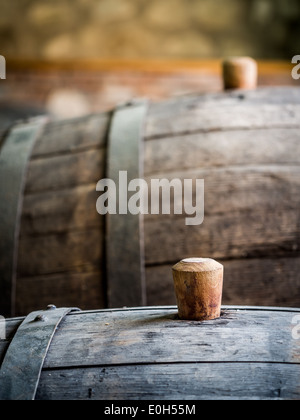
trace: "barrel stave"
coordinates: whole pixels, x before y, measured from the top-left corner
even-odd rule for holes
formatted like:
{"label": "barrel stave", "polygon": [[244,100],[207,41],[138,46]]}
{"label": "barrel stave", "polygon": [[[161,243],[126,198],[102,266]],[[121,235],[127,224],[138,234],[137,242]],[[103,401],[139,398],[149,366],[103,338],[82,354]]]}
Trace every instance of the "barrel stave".
{"label": "barrel stave", "polygon": [[36,307],[36,301],[42,306],[51,300],[56,302],[60,306],[80,306],[84,308],[105,307],[106,303],[104,280],[103,281],[104,218],[97,214],[95,205],[98,195],[95,190],[96,183],[105,176],[106,137],[110,119],[110,114],[100,114],[68,121],[57,121],[48,123],[43,134],[37,141],[29,164],[21,224],[18,271],[18,278],[16,288],[16,313],[24,314]]}
{"label": "barrel stave", "polygon": [[45,362],[44,369],[79,368],[83,363],[88,366],[100,366],[165,363],[236,362],[287,363],[300,364],[299,342],[292,339],[292,321],[297,312],[269,310],[224,309],[221,319],[206,322],[184,321],[178,320],[178,308],[148,308],[123,311],[81,313],[67,316],[61,325],[54,338]]}
{"label": "barrel stave", "polygon": [[37,394],[37,400],[109,400],[113,401],[132,400],[164,400],[168,401],[213,400],[300,400],[299,389],[295,389],[295,384],[299,383],[300,367],[288,365],[266,364],[218,363],[180,364],[110,367],[95,367],[87,369],[48,371],[43,371],[41,379],[42,383]]}

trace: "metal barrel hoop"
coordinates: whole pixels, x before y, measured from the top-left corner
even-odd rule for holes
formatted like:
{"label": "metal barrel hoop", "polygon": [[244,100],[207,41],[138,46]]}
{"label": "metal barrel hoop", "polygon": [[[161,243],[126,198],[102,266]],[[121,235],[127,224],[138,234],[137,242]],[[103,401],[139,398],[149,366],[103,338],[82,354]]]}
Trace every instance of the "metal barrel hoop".
{"label": "metal barrel hoop", "polygon": [[[146,306],[145,256],[144,251],[144,228],[142,215],[118,214],[119,200],[117,200],[117,215],[106,215],[106,253],[107,269],[108,307],[139,306]],[[109,136],[107,171],[107,176],[118,185],[120,171],[127,171],[128,180],[139,179],[143,178],[143,133],[149,102],[141,100],[132,102],[118,107],[113,116]]]}
{"label": "metal barrel hoop", "polygon": [[34,400],[35,398],[42,370],[43,365],[56,330],[59,325],[66,315],[75,311],[81,311],[77,308],[62,308],[58,309],[50,304],[46,311],[41,311],[33,312],[27,316],[18,329],[12,341],[9,346],[0,370],[0,400]]}
{"label": "metal barrel hoop", "polygon": [[0,150],[0,258],[0,314],[6,316],[14,316],[16,278],[18,245],[19,241],[20,222],[22,211],[23,199],[27,170],[33,148],[45,124],[49,119],[46,117],[38,117],[23,123],[18,123],[12,128],[4,141]]}

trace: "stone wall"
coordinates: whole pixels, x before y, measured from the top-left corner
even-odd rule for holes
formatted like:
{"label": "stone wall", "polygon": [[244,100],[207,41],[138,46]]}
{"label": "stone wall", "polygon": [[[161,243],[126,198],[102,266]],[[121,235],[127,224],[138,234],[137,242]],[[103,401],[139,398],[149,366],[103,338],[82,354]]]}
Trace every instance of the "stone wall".
{"label": "stone wall", "polygon": [[174,58],[194,58],[221,57],[227,55],[249,55],[259,58],[288,58],[300,52],[300,0],[41,0],[0,0],[0,54],[11,57],[54,59],[108,57],[131,58],[151,58],[155,57]]}

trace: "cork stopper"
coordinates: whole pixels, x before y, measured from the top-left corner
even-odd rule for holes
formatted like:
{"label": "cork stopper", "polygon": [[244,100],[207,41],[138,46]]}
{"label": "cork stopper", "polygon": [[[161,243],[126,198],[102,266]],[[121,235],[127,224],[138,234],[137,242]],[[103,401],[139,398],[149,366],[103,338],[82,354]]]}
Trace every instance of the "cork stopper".
{"label": "cork stopper", "polygon": [[190,320],[201,321],[218,319],[221,315],[221,309],[223,286],[223,282],[224,266],[212,259],[202,258],[189,258],[181,261],[173,267],[173,277],[180,319],[185,320]]}
{"label": "cork stopper", "polygon": [[225,90],[234,89],[241,89],[252,90],[257,88],[258,80],[258,67],[257,62],[253,59],[249,57],[232,57],[224,60],[223,65],[223,72],[224,86]]}

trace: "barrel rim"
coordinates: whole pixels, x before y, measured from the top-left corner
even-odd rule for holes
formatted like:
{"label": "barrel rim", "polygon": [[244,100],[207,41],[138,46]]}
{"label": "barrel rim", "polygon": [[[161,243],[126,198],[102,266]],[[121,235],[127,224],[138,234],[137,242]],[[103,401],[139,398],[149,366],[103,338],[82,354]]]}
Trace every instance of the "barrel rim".
{"label": "barrel rim", "polygon": [[[156,311],[169,310],[171,311],[178,310],[178,306],[148,306],[144,307],[119,308],[112,309],[108,309],[92,310],[77,312],[67,315],[67,316],[71,315],[75,315],[97,313],[125,312],[146,311]],[[300,313],[300,308],[277,307],[253,306],[235,306],[237,305],[231,306],[226,305],[221,307],[222,310],[250,311],[285,312],[293,312]]]}
{"label": "barrel rim", "polygon": [[[138,307],[106,309],[91,310],[87,310],[69,313],[65,316],[72,316],[88,314],[93,314],[127,312],[152,311],[178,311],[178,306],[146,306],[144,307]],[[237,306],[235,305],[231,306],[225,305],[221,307],[222,311],[230,310],[241,311],[251,311],[274,312],[300,313],[300,308],[279,307],[257,306]],[[23,316],[24,317],[20,317],[10,318],[6,319],[7,322],[13,321],[15,322],[24,320],[27,317]]]}

